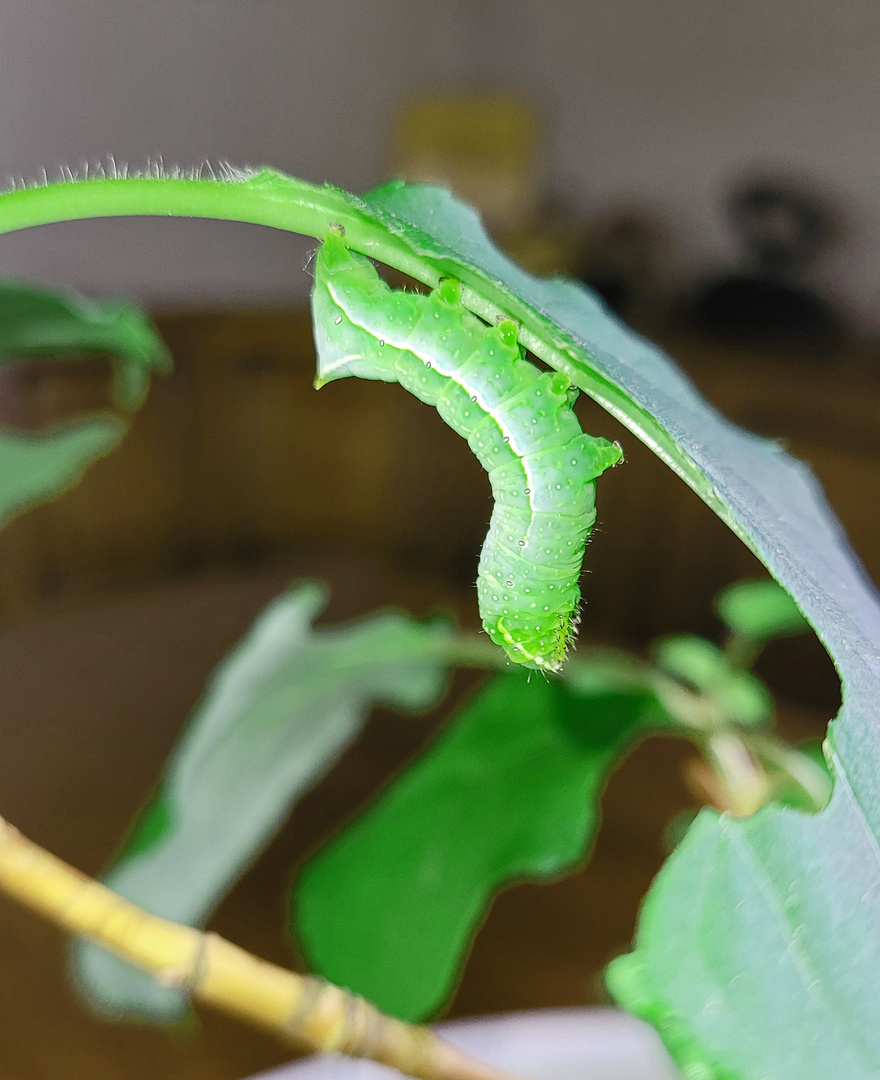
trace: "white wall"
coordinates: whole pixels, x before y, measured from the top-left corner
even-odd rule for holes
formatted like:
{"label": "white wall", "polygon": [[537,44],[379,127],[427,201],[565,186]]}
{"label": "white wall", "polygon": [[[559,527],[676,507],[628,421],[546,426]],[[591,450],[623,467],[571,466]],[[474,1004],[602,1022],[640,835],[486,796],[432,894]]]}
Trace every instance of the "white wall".
{"label": "white wall", "polygon": [[592,205],[629,200],[651,203],[668,216],[691,261],[710,263],[734,257],[718,201],[734,178],[752,168],[789,169],[841,199],[851,216],[851,238],[822,272],[826,280],[864,316],[880,324],[880,5],[874,0],[631,0],[615,3],[584,0],[519,0],[499,14],[494,53],[497,75],[536,91],[550,110],[552,173],[573,201]]}
{"label": "white wall", "polygon": [[[152,157],[183,166],[218,158],[241,164],[271,163],[296,175],[361,189],[381,179],[385,149],[380,130],[393,98],[410,82],[409,66],[402,52],[398,0],[143,0],[5,0],[0,11],[0,174],[34,177],[43,169],[105,159],[108,153],[137,167]],[[140,220],[79,223],[0,238],[0,271],[70,282],[86,288],[125,290],[158,301],[280,298],[308,285],[300,270],[307,244],[289,236],[251,227],[203,222]]]}
{"label": "white wall", "polygon": [[[383,176],[387,119],[397,97],[411,87],[439,83],[497,83],[537,94],[548,111],[547,171],[556,187],[585,209],[633,199],[652,203],[672,224],[691,263],[708,264],[733,257],[717,201],[734,177],[753,165],[792,168],[839,195],[852,214],[853,236],[824,275],[863,316],[880,323],[880,8],[876,0],[605,0],[451,0],[441,5],[420,0],[107,0],[6,0],[0,12],[0,173],[34,176],[39,170],[113,154],[136,165],[152,154],[182,165],[217,156],[239,163],[271,162],[298,175],[362,189]],[[306,244],[249,227],[159,221],[72,224],[0,239],[0,273],[15,272],[92,288],[131,291],[151,300],[279,299],[308,284],[298,271]]]}

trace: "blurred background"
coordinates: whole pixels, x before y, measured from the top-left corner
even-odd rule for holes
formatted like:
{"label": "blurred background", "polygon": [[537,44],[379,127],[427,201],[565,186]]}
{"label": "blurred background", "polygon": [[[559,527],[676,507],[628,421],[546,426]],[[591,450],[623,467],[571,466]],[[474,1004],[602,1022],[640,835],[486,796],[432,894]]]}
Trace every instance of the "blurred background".
{"label": "blurred background", "polygon": [[[745,426],[781,440],[814,467],[872,577],[880,577],[876,495],[880,488],[880,79],[880,8],[866,0],[580,3],[557,0],[452,0],[438,7],[407,0],[214,0],[112,4],[105,0],[7,0],[0,15],[0,174],[12,183],[101,167],[264,165],[359,192],[393,175],[444,182],[480,209],[495,240],[536,273],[568,272],[599,291],[614,312],[667,349],[720,409]],[[208,673],[270,597],[294,576],[324,576],[333,587],[329,621],[396,603],[422,614],[441,607],[475,628],[474,570],[490,510],[488,482],[465,445],[435,414],[392,385],[349,381],[312,391],[314,360],[308,306],[310,240],[249,226],[147,219],[73,223],[0,237],[0,274],[138,301],[153,314],[176,362],[174,374],[157,380],[124,445],[60,500],[23,516],[0,536],[0,811],[32,837],[92,874],[104,866],[151,785]],[[665,820],[695,803],[681,777],[686,748],[657,740],[640,749],[611,782],[597,855],[588,871],[550,888],[516,887],[501,898],[480,935],[451,1014],[600,1000],[600,967],[629,941],[638,900],[663,858]],[[760,573],[757,562],[696,497],[615,421],[584,399],[578,406],[586,430],[623,441],[628,463],[601,480],[599,528],[587,552],[583,638],[640,649],[662,632],[717,633],[711,596],[732,579]],[[283,1059],[286,1050],[217,1018],[175,1035],[97,1025],[65,989],[60,937],[4,901],[0,906],[0,1064],[8,1078],[181,1076],[232,1080]],[[263,955],[290,962],[281,931],[282,893],[292,864],[358,806],[427,741],[447,710],[417,721],[382,713],[217,914],[216,929]],[[106,357],[32,365],[4,372],[0,395],[3,422],[33,430],[110,400]],[[815,640],[774,644],[759,668],[779,697],[782,728],[793,737],[820,733],[839,701],[836,674]]]}

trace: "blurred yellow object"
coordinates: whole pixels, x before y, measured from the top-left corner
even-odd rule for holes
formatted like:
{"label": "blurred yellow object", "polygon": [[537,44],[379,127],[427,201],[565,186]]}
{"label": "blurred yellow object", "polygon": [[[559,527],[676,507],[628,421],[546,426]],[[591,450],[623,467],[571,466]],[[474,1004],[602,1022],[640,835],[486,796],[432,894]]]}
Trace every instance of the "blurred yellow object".
{"label": "blurred yellow object", "polygon": [[402,107],[394,127],[393,170],[408,181],[441,183],[451,188],[459,197],[477,207],[491,233],[501,239],[521,232],[533,223],[538,211],[540,182],[539,155],[540,122],[536,108],[520,98],[497,93],[468,93],[460,94],[434,94],[419,98]]}

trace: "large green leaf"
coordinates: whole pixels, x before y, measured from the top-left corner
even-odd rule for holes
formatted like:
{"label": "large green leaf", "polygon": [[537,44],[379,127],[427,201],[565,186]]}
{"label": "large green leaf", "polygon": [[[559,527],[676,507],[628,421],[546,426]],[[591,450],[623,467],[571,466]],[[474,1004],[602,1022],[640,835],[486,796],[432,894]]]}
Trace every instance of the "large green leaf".
{"label": "large green leaf", "polygon": [[121,302],[96,302],[73,293],[52,291],[33,284],[15,281],[1,281],[0,286],[0,366],[23,359],[47,357],[66,358],[104,351],[114,356],[116,397],[121,406],[129,410],[139,407],[146,394],[152,369],[167,370],[170,365],[168,352],[148,318],[137,307]]}
{"label": "large green leaf", "polygon": [[810,471],[775,444],[744,431],[721,417],[662,353],[624,327],[583,290],[569,282],[537,280],[514,266],[490,245],[473,213],[439,189],[390,186],[367,197],[367,204],[417,252],[435,257],[445,272],[462,276],[475,291],[522,318],[540,356],[567,370],[576,383],[606,405],[665,459],[746,541],[793,598],[829,650],[841,676],[845,704],[829,733],[827,750],[836,784],[829,808],[812,818],[775,806],[742,823],[705,811],[654,884],[642,917],[634,960],[620,961],[611,982],[620,1002],[657,1023],[672,1052],[698,1077],[731,1076],[744,1080],[826,1080],[830,1076],[867,1080],[880,1072],[880,603]]}
{"label": "large green leaf", "polygon": [[547,681],[520,673],[498,676],[472,700],[430,750],[405,771],[380,799],[307,865],[294,894],[293,928],[309,960],[324,977],[358,992],[391,1013],[408,1020],[421,1019],[441,1006],[451,990],[468,944],[495,890],[517,879],[544,879],[561,874],[584,858],[598,823],[598,799],[609,769],[626,744],[662,719],[657,704],[648,694],[602,692],[584,697],[559,680]]}
{"label": "large green leaf", "polygon": [[[314,631],[310,623],[324,605],[324,588],[311,582],[297,586],[271,603],[213,676],[170,761],[158,791],[120,857],[105,879],[112,888],[154,913],[191,925],[201,925],[224,893],[276,829],[296,799],[324,773],[361,728],[372,705],[381,702],[412,711],[432,705],[444,688],[451,629],[443,622],[420,623],[400,613],[381,613],[343,627]],[[89,997],[105,1010],[171,1021],[186,1007],[185,999],[94,946],[81,944],[77,952],[76,971]]]}

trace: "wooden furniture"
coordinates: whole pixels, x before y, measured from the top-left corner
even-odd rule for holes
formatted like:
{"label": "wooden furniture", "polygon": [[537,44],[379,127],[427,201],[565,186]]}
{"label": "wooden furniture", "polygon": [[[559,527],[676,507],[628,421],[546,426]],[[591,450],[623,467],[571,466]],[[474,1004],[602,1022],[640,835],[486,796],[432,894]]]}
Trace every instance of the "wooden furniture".
{"label": "wooden furniture", "polygon": [[[79,488],[17,520],[0,538],[0,622],[88,596],[206,570],[254,566],[283,554],[345,554],[368,558],[460,588],[471,586],[491,507],[487,479],[465,445],[435,414],[394,385],[344,379],[317,392],[312,389],[314,354],[306,310],[169,315],[159,323],[177,362],[173,376],[157,379],[122,448],[93,467]],[[686,486],[624,429],[582,395],[578,407],[586,430],[622,440],[628,463],[604,476],[599,486],[599,522],[586,556],[584,627],[592,637],[639,643],[666,632],[714,630],[711,600],[716,591],[739,576],[763,573],[755,559]],[[875,526],[875,495],[880,489],[880,361],[871,351],[817,360],[724,348],[694,337],[661,333],[660,338],[715,404],[736,422],[784,441],[815,468],[870,574],[880,581],[880,533]],[[107,367],[95,362],[29,368],[17,401],[21,421],[35,427],[107,399]],[[831,702],[837,682],[821,651],[797,644],[804,670],[791,672],[786,690],[806,679],[804,699]]]}

